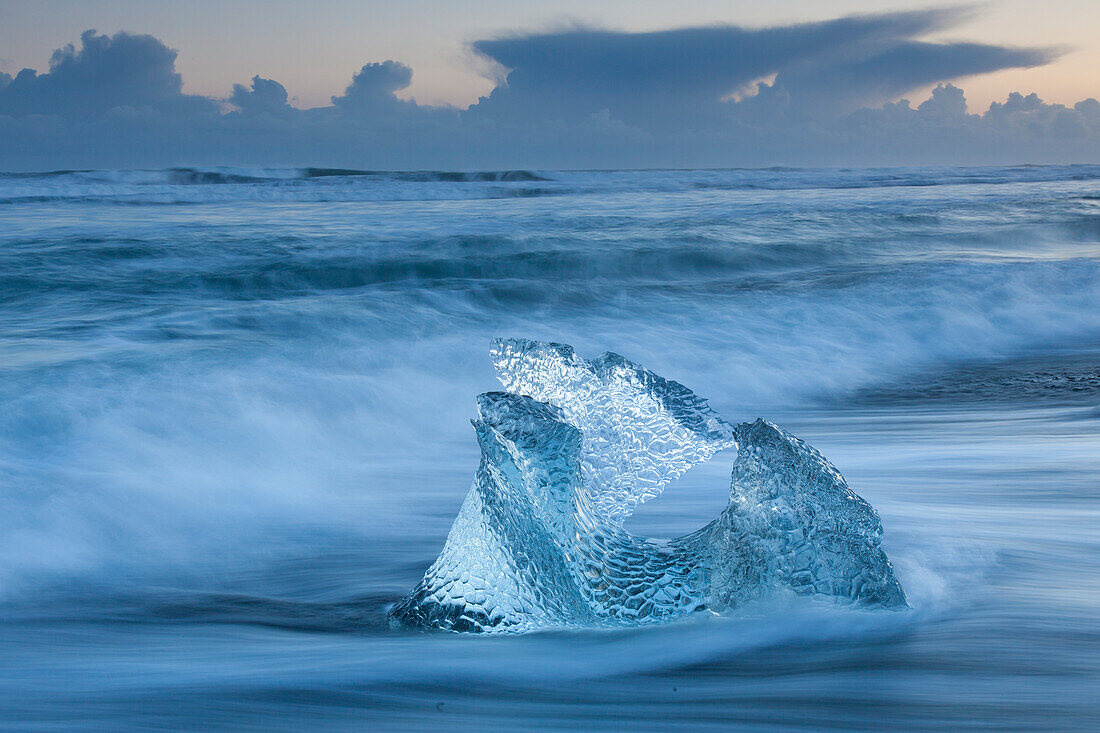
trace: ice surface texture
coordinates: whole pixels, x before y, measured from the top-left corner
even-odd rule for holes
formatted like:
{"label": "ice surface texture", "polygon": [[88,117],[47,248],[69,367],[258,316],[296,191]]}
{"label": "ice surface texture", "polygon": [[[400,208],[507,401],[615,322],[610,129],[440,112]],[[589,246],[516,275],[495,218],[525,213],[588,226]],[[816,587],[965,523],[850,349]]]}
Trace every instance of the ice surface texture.
{"label": "ice surface texture", "polygon": [[[905,596],[880,545],[882,530],[876,511],[849,488],[840,473],[817,451],[765,419],[733,426],[689,390],[610,352],[586,361],[566,345],[510,339],[493,341],[491,353],[501,381],[510,392],[491,392],[478,397],[479,416],[473,423],[482,452],[479,470],[440,555],[417,586],[390,611],[393,620],[412,627],[478,632],[521,632],[543,627],[630,625],[665,621],[703,610],[721,612],[784,590],[888,607],[905,606]],[[696,532],[670,541],[649,540],[629,534],[621,525],[637,504],[658,495],[665,485],[716,452],[736,447],[729,503],[717,519]]]}

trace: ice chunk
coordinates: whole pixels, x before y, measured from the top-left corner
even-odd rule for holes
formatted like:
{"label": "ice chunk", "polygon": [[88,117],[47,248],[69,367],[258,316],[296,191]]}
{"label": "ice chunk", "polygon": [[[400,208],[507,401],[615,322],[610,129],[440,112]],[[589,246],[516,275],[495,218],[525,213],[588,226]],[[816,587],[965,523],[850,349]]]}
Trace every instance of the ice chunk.
{"label": "ice chunk", "polygon": [[[904,595],[880,546],[881,526],[875,511],[851,490],[833,466],[811,447],[765,420],[732,427],[689,390],[610,353],[586,362],[565,345],[518,340],[495,340],[492,355],[504,385],[517,393],[494,392],[478,397],[479,417],[473,422],[482,453],[479,470],[440,555],[417,586],[390,611],[394,621],[415,627],[467,631],[524,631],[542,627],[641,624],[668,620],[701,610],[724,611],[783,589],[890,607],[906,605]],[[729,504],[716,520],[694,533],[665,543],[632,536],[621,525],[636,504],[659,493],[668,482],[721,449],[737,446]]]}
{"label": "ice chunk", "polygon": [[579,357],[570,346],[517,339],[495,339],[489,351],[505,389],[559,407],[566,421],[582,431],[581,462],[583,477],[595,512],[620,525],[636,505],[658,495],[665,485],[722,449],[736,446],[732,426],[711,410],[706,401],[679,383],[665,379],[613,353],[606,353],[589,362]]}
{"label": "ice chunk", "polygon": [[714,611],[732,607],[785,586],[798,593],[822,595],[889,607],[907,605],[904,594],[881,547],[882,529],[876,510],[851,490],[835,467],[809,445],[766,420],[738,425],[736,431],[739,447],[732,474],[730,500],[724,511],[693,540],[699,553],[711,555],[708,565],[714,577],[707,603]]}

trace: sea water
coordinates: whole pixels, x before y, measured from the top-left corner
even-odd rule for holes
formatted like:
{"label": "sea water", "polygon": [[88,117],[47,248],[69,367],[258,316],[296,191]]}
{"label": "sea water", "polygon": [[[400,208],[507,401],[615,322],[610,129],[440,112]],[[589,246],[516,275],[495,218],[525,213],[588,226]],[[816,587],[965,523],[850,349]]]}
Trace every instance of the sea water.
{"label": "sea water", "polygon": [[[1100,723],[1100,167],[1066,167],[475,173],[209,169],[0,175],[0,728],[16,730],[274,729],[619,730],[1096,730]],[[885,548],[913,607],[906,611],[861,610],[790,597],[673,624],[638,629],[543,632],[507,639],[391,629],[385,614],[437,556],[478,462],[472,427],[476,394],[499,388],[486,352],[496,335],[566,342],[588,357],[610,349],[690,387],[732,422],[767,417],[821,450],[882,517]],[[632,533],[658,537],[679,536],[711,520],[726,504],[732,455],[721,454],[686,474],[627,520]]]}

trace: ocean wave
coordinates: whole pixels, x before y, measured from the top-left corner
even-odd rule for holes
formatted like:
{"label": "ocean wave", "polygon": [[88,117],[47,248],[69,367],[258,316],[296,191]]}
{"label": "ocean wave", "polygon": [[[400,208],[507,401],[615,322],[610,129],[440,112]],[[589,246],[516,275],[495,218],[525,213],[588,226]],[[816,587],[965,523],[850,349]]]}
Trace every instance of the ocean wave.
{"label": "ocean wave", "polygon": [[373,171],[349,169],[319,168],[307,168],[302,171],[303,178],[349,177],[366,178],[387,181],[424,182],[428,183],[435,182],[469,183],[484,182],[533,182],[548,181],[553,179],[526,170],[476,171]]}
{"label": "ocean wave", "polygon": [[483,199],[575,194],[581,195],[626,193],[727,192],[872,189],[879,188],[996,185],[1100,180],[1100,166],[1073,165],[1069,166],[1024,166],[1008,168],[764,169],[605,171],[387,171],[332,168],[250,168],[240,167],[174,168],[162,170],[72,171],[0,174],[0,204],[79,202],[106,204],[210,204],[238,202],[330,202]]}
{"label": "ocean wave", "polygon": [[[551,180],[396,180],[387,172],[217,169],[188,172],[73,172],[0,178],[0,308],[0,647],[0,717],[8,726],[49,730],[279,727],[497,729],[506,718],[656,730],[672,721],[711,731],[739,724],[767,730],[925,729],[945,721],[997,730],[1095,730],[1098,434],[1096,354],[1100,351],[1100,180],[1089,166],[992,170],[535,172]],[[385,613],[437,557],[480,456],[470,435],[471,395],[496,386],[481,353],[500,332],[573,343],[582,353],[623,352],[707,395],[715,409],[739,422],[772,415],[822,450],[880,513],[888,552],[914,610],[888,614],[769,600],[728,618],[700,618],[644,630],[549,632],[504,641],[406,633],[383,626]],[[699,528],[727,503],[729,464],[694,467],[631,518],[630,531],[663,538]]]}
{"label": "ocean wave", "polygon": [[[930,189],[720,194],[675,188],[707,177],[810,176],[811,172],[705,172],[569,173],[545,182],[385,183],[379,191],[403,186],[410,197],[440,189],[606,187],[608,196],[440,204],[427,193],[414,203],[380,206],[230,206],[208,211],[88,209],[80,206],[0,211],[0,370],[0,472],[23,494],[8,493],[8,526],[25,527],[0,545],[0,585],[105,562],[172,562],[174,548],[226,543],[245,554],[266,531],[309,514],[351,515],[316,492],[316,466],[343,466],[334,481],[371,482],[369,471],[340,463],[370,446],[382,464],[446,422],[463,430],[468,393],[484,390],[482,367],[467,358],[501,330],[572,343],[582,350],[627,352],[714,397],[716,407],[740,421],[853,399],[959,364],[1008,359],[1100,342],[1100,264],[1094,204],[1079,198],[1097,190],[1096,183]],[[227,528],[275,489],[289,510],[253,522],[255,534]],[[141,496],[174,507],[151,519],[135,516],[133,496],[146,473],[157,475],[157,486]],[[1021,380],[996,378],[981,389],[948,389],[938,406],[965,392],[971,405],[990,393],[1023,389]],[[227,477],[240,501],[213,520],[204,509],[186,512],[190,502],[219,504]],[[183,445],[223,472],[215,482],[198,468],[180,468]],[[197,192],[265,189],[250,183],[177,186]],[[323,188],[322,180],[363,188],[355,174],[285,184]],[[623,195],[629,184],[672,190],[670,195]],[[467,435],[446,433],[444,453],[453,459]],[[1062,390],[1057,373],[1034,401]],[[82,499],[48,504],[58,487]],[[132,558],[133,542],[164,550]],[[412,422],[421,435],[391,436]],[[156,469],[129,473],[131,458]],[[273,444],[289,456],[285,462],[270,457]],[[83,465],[75,478],[57,467]],[[916,399],[910,394],[887,398],[897,404]]]}

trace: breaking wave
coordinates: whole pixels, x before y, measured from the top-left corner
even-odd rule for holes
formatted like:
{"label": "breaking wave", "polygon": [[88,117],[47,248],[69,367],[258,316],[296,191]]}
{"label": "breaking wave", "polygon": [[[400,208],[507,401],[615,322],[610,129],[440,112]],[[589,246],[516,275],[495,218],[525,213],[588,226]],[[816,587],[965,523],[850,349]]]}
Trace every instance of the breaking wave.
{"label": "breaking wave", "polygon": [[[544,172],[459,174],[209,168],[0,176],[0,417],[0,646],[9,674],[0,674],[0,719],[16,727],[129,729],[286,727],[494,729],[517,712],[575,729],[617,722],[646,731],[674,722],[717,730],[737,721],[769,730],[876,728],[927,729],[931,699],[941,723],[1001,730],[1095,729],[1095,613],[1100,337],[1100,179],[1094,166],[991,169]],[[869,612],[802,597],[748,603],[733,615],[638,628],[558,630],[503,640],[390,630],[385,616],[437,558],[479,462],[470,396],[497,387],[483,350],[501,332],[575,345],[580,354],[612,349],[696,389],[733,423],[766,416],[820,449],[882,517],[883,545],[914,610],[906,613]],[[702,526],[725,508],[731,474],[713,460],[692,469],[621,525],[632,534],[668,538]],[[507,428],[506,414],[486,403],[481,422]]]}
{"label": "breaking wave", "polygon": [[379,171],[333,168],[262,168],[224,167],[121,171],[56,171],[40,173],[0,173],[0,204],[66,202],[129,204],[185,204],[251,202],[333,202],[495,199],[499,198],[651,192],[829,190],[967,185],[991,185],[1100,180],[1100,166],[1073,165],[1069,166],[1022,166],[1011,168],[771,169],[730,169],[688,172],[673,170],[631,171]]}

